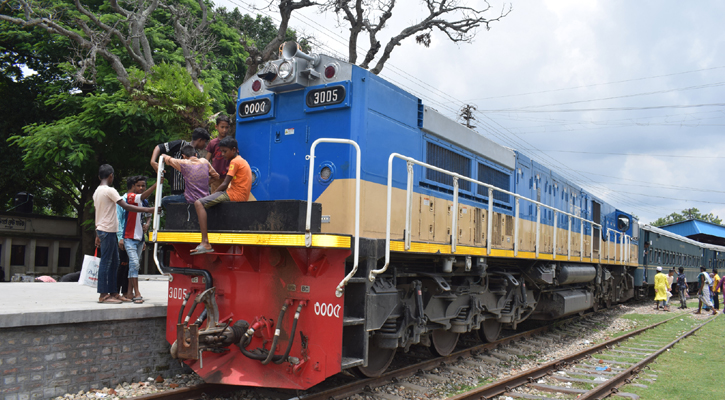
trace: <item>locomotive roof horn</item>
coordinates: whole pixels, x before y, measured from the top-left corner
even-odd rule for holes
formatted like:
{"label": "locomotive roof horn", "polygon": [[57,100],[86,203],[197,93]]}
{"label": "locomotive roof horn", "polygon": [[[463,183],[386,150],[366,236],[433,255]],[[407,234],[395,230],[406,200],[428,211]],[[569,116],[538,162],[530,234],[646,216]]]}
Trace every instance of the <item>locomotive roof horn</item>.
{"label": "locomotive roof horn", "polygon": [[312,66],[317,66],[320,62],[320,56],[317,54],[313,54],[309,55],[301,51],[298,42],[289,41],[281,44],[281,54],[284,59],[289,60],[295,57],[301,58],[308,61],[312,63]]}

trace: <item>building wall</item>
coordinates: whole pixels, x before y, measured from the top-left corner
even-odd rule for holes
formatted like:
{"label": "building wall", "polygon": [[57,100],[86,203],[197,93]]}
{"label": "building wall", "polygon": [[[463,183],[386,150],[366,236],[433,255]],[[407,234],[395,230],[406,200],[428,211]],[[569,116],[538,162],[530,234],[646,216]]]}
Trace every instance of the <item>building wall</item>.
{"label": "building wall", "polygon": [[6,213],[0,215],[0,266],[5,272],[5,279],[9,281],[14,274],[38,276],[43,275],[49,275],[58,277],[76,270],[76,257],[80,242],[80,234],[76,219],[71,218],[53,217],[30,214]]}

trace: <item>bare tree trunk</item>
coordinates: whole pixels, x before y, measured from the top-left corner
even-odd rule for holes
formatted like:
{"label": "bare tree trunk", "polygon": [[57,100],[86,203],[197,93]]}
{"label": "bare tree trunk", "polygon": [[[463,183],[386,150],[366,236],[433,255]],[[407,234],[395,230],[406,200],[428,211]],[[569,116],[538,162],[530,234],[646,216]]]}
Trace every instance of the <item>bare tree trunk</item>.
{"label": "bare tree trunk", "polygon": [[270,60],[275,59],[280,45],[284,42],[292,12],[295,10],[319,4],[309,0],[300,0],[296,2],[293,0],[281,0],[278,7],[280,12],[281,20],[277,35],[271,42],[266,45],[264,49],[260,50],[254,45],[248,43],[242,38],[242,44],[249,55],[246,61],[248,65],[247,71],[244,78],[245,81],[256,75],[260,65]]}

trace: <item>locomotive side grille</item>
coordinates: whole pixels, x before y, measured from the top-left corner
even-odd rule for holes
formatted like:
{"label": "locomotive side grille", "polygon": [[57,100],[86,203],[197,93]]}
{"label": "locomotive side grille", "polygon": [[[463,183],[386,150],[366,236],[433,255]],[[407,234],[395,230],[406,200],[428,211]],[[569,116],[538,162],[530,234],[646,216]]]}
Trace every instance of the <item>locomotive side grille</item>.
{"label": "locomotive side grille", "polygon": [[[427,148],[426,163],[469,177],[471,176],[471,160],[464,156],[430,142],[427,142]],[[449,186],[453,186],[453,177],[427,168],[425,177],[429,180],[441,183]],[[471,184],[467,181],[459,180],[459,187],[461,190],[470,191]]]}
{"label": "locomotive side grille", "polygon": [[[509,175],[505,173],[490,167],[484,164],[480,163],[478,165],[478,180],[492,185],[505,190],[510,191],[510,179]],[[494,199],[506,203],[510,203],[510,196],[499,191],[494,191],[493,195]],[[477,191],[479,195],[488,196],[488,188],[483,186],[479,186]]]}

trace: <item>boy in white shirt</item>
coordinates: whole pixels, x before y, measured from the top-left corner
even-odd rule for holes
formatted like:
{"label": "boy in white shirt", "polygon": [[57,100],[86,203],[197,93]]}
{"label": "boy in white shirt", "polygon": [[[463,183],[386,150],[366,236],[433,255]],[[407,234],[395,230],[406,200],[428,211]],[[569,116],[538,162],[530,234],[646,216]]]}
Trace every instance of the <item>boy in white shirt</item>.
{"label": "boy in white shirt", "polygon": [[118,294],[117,273],[119,262],[119,255],[116,234],[118,230],[118,223],[116,209],[116,204],[128,211],[153,213],[153,207],[140,207],[127,204],[112,185],[114,177],[114,171],[112,166],[105,164],[99,167],[99,178],[101,182],[93,196],[95,211],[96,234],[95,245],[101,249],[101,257],[99,268],[97,290],[99,294],[99,303],[119,304],[132,301]]}

